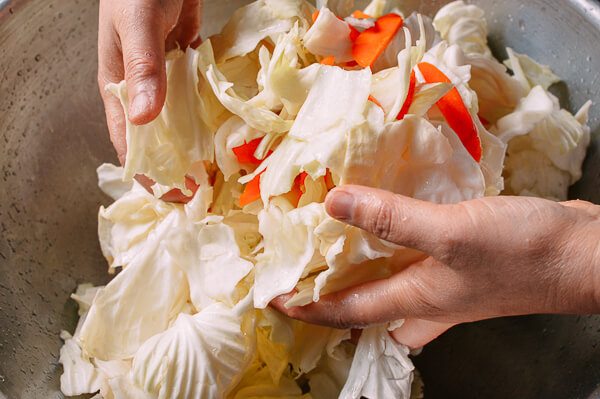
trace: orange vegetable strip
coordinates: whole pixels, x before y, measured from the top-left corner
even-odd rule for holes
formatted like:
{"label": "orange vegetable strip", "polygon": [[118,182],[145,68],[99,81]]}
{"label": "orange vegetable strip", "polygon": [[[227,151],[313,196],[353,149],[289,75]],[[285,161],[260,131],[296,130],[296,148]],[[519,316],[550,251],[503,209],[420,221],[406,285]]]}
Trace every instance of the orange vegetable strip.
{"label": "orange vegetable strip", "polygon": [[[476,161],[480,162],[482,155],[482,150],[481,143],[476,126],[461,96],[456,87],[455,87],[444,96],[437,102],[437,105],[449,125],[456,133],[467,150]],[[432,64],[424,62],[417,65],[427,83],[453,83],[445,74]]]}
{"label": "orange vegetable strip", "polygon": [[244,190],[240,197],[240,206],[243,207],[259,199],[260,199],[260,176],[262,175],[262,171],[260,174],[255,177],[249,182],[245,185]]}
{"label": "orange vegetable strip", "polygon": [[262,140],[262,138],[258,138],[239,146],[232,149],[239,162],[243,164],[249,164],[258,165],[263,161],[258,159],[254,155],[255,152]]}
{"label": "orange vegetable strip", "polygon": [[370,95],[369,94],[368,101],[372,102],[378,106],[383,110],[383,108],[381,104],[374,96]]}
{"label": "orange vegetable strip", "polygon": [[382,16],[376,21],[374,26],[360,33],[354,42],[352,52],[355,61],[362,67],[370,67],[384,51],[403,24],[403,19],[398,15],[393,13]]}
{"label": "orange vegetable strip", "polygon": [[334,183],[332,175],[329,169],[328,168],[325,177],[325,183],[328,191],[329,191],[335,187],[335,183]]}
{"label": "orange vegetable strip", "polygon": [[369,19],[374,18],[360,10],[356,10],[350,15],[354,18],[361,19]]}
{"label": "orange vegetable strip", "polygon": [[320,62],[320,64],[324,65],[333,66],[335,63],[335,57],[333,56],[326,56],[328,57],[324,57]]}
{"label": "orange vegetable strip", "polygon": [[411,105],[412,105],[414,98],[416,87],[416,76],[414,71],[411,71],[408,93],[402,108],[397,116],[397,120],[402,120],[408,113]]}
{"label": "orange vegetable strip", "polygon": [[312,22],[315,23],[319,15],[319,10],[315,10],[312,14]]}

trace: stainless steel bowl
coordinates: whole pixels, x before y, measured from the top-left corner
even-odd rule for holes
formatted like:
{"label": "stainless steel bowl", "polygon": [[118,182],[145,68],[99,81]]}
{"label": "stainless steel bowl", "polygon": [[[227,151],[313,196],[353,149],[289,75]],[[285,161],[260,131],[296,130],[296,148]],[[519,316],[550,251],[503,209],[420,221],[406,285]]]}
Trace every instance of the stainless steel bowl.
{"label": "stainless steel bowl", "polygon": [[[99,163],[116,160],[109,142],[100,100],[95,85],[96,66],[97,0],[0,0],[0,398],[58,398],[61,367],[57,364],[60,329],[72,330],[76,322],[76,306],[67,299],[78,283],[90,281],[97,284],[106,282],[106,265],[100,253],[96,236],[96,214],[99,204],[108,202],[96,187],[95,168]],[[537,316],[496,320],[458,327],[428,347],[415,361],[426,381],[426,398],[600,398],[600,351],[600,317]],[[566,81],[557,88],[565,107],[576,109],[591,97],[599,105],[593,108],[591,123],[594,131],[598,133],[600,121],[600,4],[590,0],[473,0],[487,10],[493,47],[502,56],[505,44],[548,64]],[[597,134],[585,167],[584,179],[572,190],[572,196],[600,203],[600,144]],[[206,4],[204,33],[215,33],[231,11],[247,1],[213,0]],[[446,2],[407,0],[400,3],[407,9],[415,8],[430,14]]]}

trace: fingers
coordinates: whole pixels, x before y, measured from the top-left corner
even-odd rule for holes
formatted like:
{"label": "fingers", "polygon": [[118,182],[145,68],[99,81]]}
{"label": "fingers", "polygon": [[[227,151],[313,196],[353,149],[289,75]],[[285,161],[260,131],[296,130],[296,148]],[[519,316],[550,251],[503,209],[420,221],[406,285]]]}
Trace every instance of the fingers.
{"label": "fingers", "polygon": [[184,49],[191,45],[195,49],[201,42],[199,38],[200,26],[201,20],[202,4],[202,0],[188,0],[183,2],[183,6],[179,15],[179,19],[176,25],[167,37],[166,44],[167,49],[170,50],[178,47]]}
{"label": "fingers", "polygon": [[110,9],[105,2],[101,2],[100,6],[98,52],[98,84],[101,96],[103,100],[111,141],[117,153],[120,162],[124,165],[127,148],[126,139],[126,129],[125,116],[120,101],[114,96],[105,90],[106,85],[112,82],[117,83],[124,79],[124,72],[122,55],[120,51],[119,38],[113,26],[111,13]]}
{"label": "fingers", "polygon": [[165,46],[165,39],[167,32],[165,16],[165,10],[153,1],[123,3],[122,11],[116,14],[114,24],[120,39],[123,56],[124,76],[127,82],[127,89],[129,100],[129,118],[132,123],[139,124],[149,123],[157,117],[163,106],[166,95]]}
{"label": "fingers", "polygon": [[455,325],[454,323],[443,323],[417,319],[407,319],[401,327],[391,332],[392,337],[398,342],[409,347],[409,348],[413,350],[421,348],[437,338],[442,334]]}
{"label": "fingers", "polygon": [[466,230],[462,228],[463,221],[460,217],[464,215],[456,205],[439,205],[394,194],[386,191],[359,186],[345,186],[331,190],[326,199],[326,208],[328,213],[335,218],[373,233],[382,239],[415,249],[421,250],[434,256],[442,251],[449,240],[468,239],[464,235]]}
{"label": "fingers", "polygon": [[414,265],[388,279],[370,282],[335,293],[323,296],[318,302],[301,307],[286,308],[285,304],[291,295],[278,297],[272,302],[272,306],[290,317],[310,323],[344,329],[349,328],[362,328],[366,326],[406,318],[438,319],[442,321],[456,321],[449,319],[454,311],[456,294],[462,288],[456,273],[431,258],[423,262]]}

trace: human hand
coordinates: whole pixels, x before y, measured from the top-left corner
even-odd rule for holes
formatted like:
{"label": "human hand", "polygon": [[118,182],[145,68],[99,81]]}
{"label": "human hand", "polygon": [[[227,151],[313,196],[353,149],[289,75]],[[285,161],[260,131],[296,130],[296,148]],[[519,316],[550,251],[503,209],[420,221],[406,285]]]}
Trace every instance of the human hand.
{"label": "human hand", "polygon": [[[119,100],[105,90],[107,83],[126,80],[128,93],[131,100],[128,111],[130,121],[135,124],[146,124],[155,119],[161,111],[165,101],[166,87],[165,52],[178,46],[184,48],[198,43],[201,16],[202,0],[174,0],[170,1],[150,0],[101,0],[99,13],[98,66],[98,83],[103,101],[111,140],[116,150],[120,162],[124,165],[127,148],[125,133],[125,116]],[[185,202],[185,197],[179,192],[169,192],[167,199],[176,202]],[[149,178],[139,177],[138,181],[149,190],[153,183]]]}
{"label": "human hand", "polygon": [[404,197],[387,192],[359,186],[345,186],[331,192],[326,201],[327,212],[333,217],[371,232],[383,239],[425,252],[430,257],[407,268],[388,279],[368,283],[322,297],[319,302],[303,307],[284,308],[289,295],[277,298],[272,305],[291,317],[313,323],[342,328],[358,328],[405,318],[406,323],[392,334],[396,340],[413,348],[421,347],[455,324],[503,316],[543,313],[599,313],[600,306],[600,206],[580,201],[557,203],[541,199],[518,197],[489,197],[452,205],[439,205]]}

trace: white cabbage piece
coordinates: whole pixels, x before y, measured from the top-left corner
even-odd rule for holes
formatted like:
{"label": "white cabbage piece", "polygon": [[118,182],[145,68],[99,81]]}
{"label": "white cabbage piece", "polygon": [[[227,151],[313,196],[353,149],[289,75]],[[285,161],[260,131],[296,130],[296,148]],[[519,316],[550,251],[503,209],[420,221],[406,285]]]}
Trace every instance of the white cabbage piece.
{"label": "white cabbage piece", "polygon": [[144,390],[161,398],[224,398],[240,379],[253,353],[252,343],[252,312],[248,312],[249,301],[243,301],[233,309],[221,303],[212,304],[193,316],[180,314],[173,326],[164,332],[153,337],[144,343],[134,357],[132,371],[133,381]]}
{"label": "white cabbage piece", "polygon": [[410,34],[407,33],[406,38],[407,41],[405,49],[401,50],[397,56],[397,66],[380,71],[372,76],[371,94],[380,104],[385,114],[385,118],[386,122],[395,121],[408,95],[411,72],[414,66],[411,60]]}
{"label": "white cabbage piece", "polygon": [[278,110],[284,107],[288,118],[295,116],[302,105],[315,78],[320,64],[312,64],[302,69],[302,65],[307,62],[308,54],[302,42],[302,32],[297,23],[289,32],[279,38],[272,53],[264,46],[260,47],[259,56],[261,63],[261,69],[257,77],[258,82],[261,89],[260,93],[249,101],[250,105],[265,107],[271,109]]}
{"label": "white cabbage piece", "polygon": [[[144,391],[135,385],[131,379],[130,375],[125,376],[121,376],[109,379],[108,382],[111,392],[112,396],[116,399],[157,399],[157,396]],[[101,399],[109,399],[111,396],[105,396]]]}
{"label": "white cabbage piece", "polygon": [[171,321],[175,319],[189,298],[189,291],[184,273],[177,267],[165,247],[164,239],[168,231],[177,228],[175,213],[171,213],[148,237],[146,245],[122,272],[117,275],[105,288],[98,292],[82,327],[80,337],[82,347],[87,354],[102,360],[116,360],[131,358],[141,345],[150,337],[165,330]]}
{"label": "white cabbage piece", "polygon": [[214,192],[214,198],[211,207],[211,212],[219,215],[226,214],[238,208],[239,199],[243,191],[243,186],[238,181],[240,174],[232,175],[228,181],[225,181],[222,173],[218,172],[215,179]]}
{"label": "white cabbage piece", "polygon": [[440,34],[442,39],[447,41],[452,45],[457,44],[467,55],[474,54],[478,54],[491,59],[492,55],[487,43],[487,23],[485,17],[485,12],[480,8],[474,5],[466,4],[462,0],[458,0],[448,4],[441,8],[434,18],[433,25]]}
{"label": "white cabbage piece", "polygon": [[435,126],[425,119],[409,115],[401,121],[383,125],[382,117],[371,111],[367,122],[350,132],[344,170],[340,184],[356,184],[379,188],[407,196],[438,203],[454,203],[480,197],[484,195],[486,185],[479,165],[466,150],[455,133],[445,124]]}
{"label": "white cabbage piece", "polygon": [[414,367],[408,356],[410,351],[406,346],[396,343],[389,334],[385,326],[379,326],[364,329],[359,340],[347,381],[340,395],[341,398],[356,399],[363,397],[370,398],[390,398],[409,399]]}
{"label": "white cabbage piece", "polygon": [[128,118],[128,110],[129,100],[125,81],[107,86],[108,90],[120,99],[127,119],[126,136],[128,149],[124,169],[124,178],[129,181],[137,174],[145,175],[161,185],[171,188],[179,188],[186,194],[192,194],[185,186],[185,176],[189,173],[193,163],[199,161],[212,161],[214,154],[213,135],[201,116],[200,110],[203,102],[199,90],[200,81],[198,71],[200,54],[196,50],[188,48],[185,52],[176,49],[167,55],[166,73],[167,77],[167,91],[165,104],[159,116],[153,121],[145,125],[138,126],[131,123]]}
{"label": "white cabbage piece", "polygon": [[259,232],[263,235],[264,245],[264,252],[257,255],[257,261],[255,271],[254,304],[255,308],[265,308],[272,299],[279,295],[289,293],[300,279],[313,258],[318,244],[314,235],[314,229],[326,215],[322,204],[313,204],[285,213],[275,205],[270,205],[259,213]]}
{"label": "white cabbage piece", "polygon": [[60,352],[59,363],[62,364],[64,371],[60,378],[61,386],[61,391],[68,396],[75,396],[85,394],[98,392],[102,387],[104,383],[104,378],[95,368],[88,357],[84,357],[81,349],[77,341],[67,331],[61,331],[61,339],[65,340]]}
{"label": "white cabbage piece", "polygon": [[343,340],[338,341],[336,345],[327,348],[327,353],[323,354],[319,363],[307,376],[310,389],[310,394],[313,399],[325,399],[338,397],[348,377],[349,370],[350,370],[355,350],[355,345],[347,341],[349,334],[345,335],[341,335],[344,331],[335,334],[339,338],[343,338]]}
{"label": "white cabbage piece", "polygon": [[280,378],[278,384],[274,383],[268,368],[261,363],[255,361],[246,371],[241,381],[229,397],[233,399],[281,398],[284,399],[308,399],[311,397],[303,394],[301,389],[291,375],[285,374]]}
{"label": "white cabbage piece", "polygon": [[[459,92],[464,103],[467,107],[476,126],[482,146],[482,159],[479,165],[483,174],[486,188],[485,195],[497,195],[503,190],[504,186],[502,175],[506,145],[488,131],[482,124],[478,115],[479,109],[478,95],[470,88],[469,83],[472,79],[471,72],[471,67],[468,63],[468,59],[457,45],[448,46],[447,42],[442,42],[423,55],[423,60],[436,66],[448,77]],[[433,107],[426,116],[431,120],[445,125],[444,119],[437,107]],[[417,67],[417,79],[422,79]]]}
{"label": "white cabbage piece", "polygon": [[185,214],[178,214],[183,220],[177,223],[178,229],[169,233],[165,238],[166,248],[177,266],[184,271],[189,285],[191,302],[197,310],[203,309],[214,303],[222,303],[232,307],[239,299],[236,289],[239,282],[254,268],[252,263],[241,258],[239,248],[232,228],[221,222],[213,224],[187,223]]}
{"label": "white cabbage piece", "polygon": [[308,5],[302,0],[257,0],[235,11],[221,33],[211,38],[215,47],[215,54],[219,63],[234,57],[242,56],[253,51],[262,40],[270,38],[272,42],[276,42],[279,35],[288,32],[299,19],[306,20],[310,16]]}
{"label": "white cabbage piece", "polygon": [[321,8],[316,20],[309,30],[305,34],[303,40],[305,47],[313,54],[321,56],[334,56],[337,63],[349,62],[353,60],[352,51],[352,42],[350,39],[351,30],[349,24],[345,21],[340,19],[327,8]]}
{"label": "white cabbage piece", "polygon": [[169,204],[157,199],[136,182],[131,191],[107,208],[101,207],[98,216],[98,234],[102,252],[109,264],[109,271],[113,272],[116,267],[126,267],[147,245],[147,240],[149,235],[173,209],[174,205]]}
{"label": "white cabbage piece", "polygon": [[78,314],[80,317],[85,315],[89,310],[98,291],[105,287],[103,286],[94,286],[88,283],[84,283],[79,285],[75,293],[71,294],[71,298],[77,302],[78,306]]}
{"label": "white cabbage piece", "polygon": [[319,224],[313,233],[319,238],[321,254],[326,258],[327,269],[316,276],[312,300],[317,302],[321,295],[339,291],[346,288],[370,281],[389,277],[391,273],[384,259],[392,257],[398,248],[397,246],[386,242],[363,230],[345,225],[340,222],[328,217]]}
{"label": "white cabbage piece", "polygon": [[581,178],[581,170],[590,140],[590,129],[587,124],[588,114],[591,103],[587,103],[576,116],[560,108],[558,99],[540,86],[536,86],[521,102],[514,113],[508,115],[498,121],[496,132],[499,138],[509,143],[506,168],[507,192],[519,195],[532,195],[557,200],[566,200],[569,186]]}
{"label": "white cabbage piece", "polygon": [[498,119],[514,111],[520,101],[529,92],[524,89],[516,78],[508,74],[506,68],[496,60],[474,54],[466,57],[465,62],[471,66],[471,79],[469,82],[469,87],[477,93],[479,108],[479,115],[492,125],[496,123]]}
{"label": "white cabbage piece", "polygon": [[333,12],[337,16],[344,18],[348,16],[357,9],[355,2],[355,0],[316,0],[316,8],[319,10],[323,8],[327,8]]}
{"label": "white cabbage piece", "polygon": [[343,159],[343,152],[347,131],[364,119],[363,112],[368,99],[371,83],[371,72],[367,69],[356,71],[346,71],[337,67],[321,66],[316,80],[289,133],[275,150],[273,154],[264,161],[254,173],[246,176],[240,181],[245,183],[264,170],[260,183],[262,202],[267,204],[270,197],[284,194],[290,191],[295,178],[300,172],[305,171],[314,179],[324,176],[328,167],[334,173],[338,173]]}
{"label": "white cabbage piece", "polygon": [[105,163],[97,168],[98,184],[99,188],[107,195],[116,201],[132,189],[134,183],[130,181],[124,181],[123,177],[124,175],[124,171],[123,167],[118,167],[112,164]]}
{"label": "white cabbage piece", "polygon": [[378,18],[384,15],[388,11],[389,5],[387,0],[371,0],[371,2],[367,5],[363,11],[364,13],[369,15],[374,18]]}
{"label": "white cabbage piece", "polygon": [[509,58],[503,62],[507,67],[513,71],[515,78],[519,81],[526,93],[536,86],[540,86],[547,90],[552,85],[561,81],[560,77],[559,77],[553,73],[549,66],[540,64],[528,56],[526,55],[517,53],[510,48],[506,48]]}
{"label": "white cabbage piece", "polygon": [[229,82],[226,78],[220,71],[215,61],[212,46],[210,40],[207,40],[198,47],[199,56],[199,68],[204,78],[210,85],[214,94],[225,108],[233,114],[237,115],[241,118],[251,127],[265,133],[275,132],[276,133],[283,133],[290,129],[292,122],[283,119],[269,109],[262,106],[253,105],[250,100],[246,101],[235,92],[233,83]]}
{"label": "white cabbage piece", "polygon": [[258,52],[254,51],[244,56],[235,57],[218,64],[219,69],[226,79],[228,81],[233,83],[237,94],[244,100],[248,100],[258,94],[259,90],[257,78],[261,66],[259,61]]}
{"label": "white cabbage piece", "polygon": [[[464,52],[456,45],[449,45],[447,42],[443,41],[425,53],[422,60],[435,66],[449,78],[452,83],[458,90],[466,106],[471,112],[473,117],[477,117],[478,108],[477,95],[469,86],[471,78],[471,66],[467,64]],[[416,72],[418,82],[424,81],[417,67]]]}

